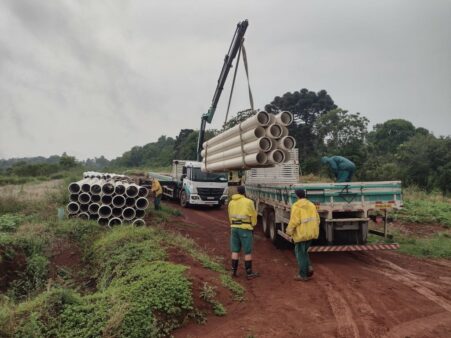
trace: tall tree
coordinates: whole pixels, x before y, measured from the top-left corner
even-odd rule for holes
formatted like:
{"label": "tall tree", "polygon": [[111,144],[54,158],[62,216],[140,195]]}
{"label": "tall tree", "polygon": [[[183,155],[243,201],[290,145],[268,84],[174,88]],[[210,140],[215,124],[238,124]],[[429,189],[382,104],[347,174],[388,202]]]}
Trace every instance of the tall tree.
{"label": "tall tree", "polygon": [[[379,154],[395,153],[398,146],[405,142],[415,135],[416,130],[412,123],[406,120],[402,119],[391,119],[381,124],[377,124],[374,126],[373,131],[369,133],[368,138],[369,142],[374,146],[374,150]],[[424,129],[419,132],[424,134]]]}

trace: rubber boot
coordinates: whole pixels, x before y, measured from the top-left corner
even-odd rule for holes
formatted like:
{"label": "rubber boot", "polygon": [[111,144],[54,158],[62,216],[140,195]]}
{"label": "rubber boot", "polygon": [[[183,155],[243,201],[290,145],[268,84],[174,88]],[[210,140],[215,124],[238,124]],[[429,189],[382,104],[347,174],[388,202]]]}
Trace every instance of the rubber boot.
{"label": "rubber boot", "polygon": [[237,260],[233,260],[232,258],[232,264],[231,275],[234,277],[238,276],[237,275],[238,263],[240,262]]}
{"label": "rubber boot", "polygon": [[245,264],[246,276],[248,280],[251,279],[258,277],[260,275],[256,272],[253,272],[252,267],[252,261],[245,261]]}

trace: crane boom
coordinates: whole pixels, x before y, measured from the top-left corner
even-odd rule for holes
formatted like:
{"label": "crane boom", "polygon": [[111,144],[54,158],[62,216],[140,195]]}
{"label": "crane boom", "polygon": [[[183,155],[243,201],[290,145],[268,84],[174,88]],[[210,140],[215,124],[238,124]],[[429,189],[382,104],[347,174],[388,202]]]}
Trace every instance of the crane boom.
{"label": "crane boom", "polygon": [[199,132],[198,142],[197,149],[197,160],[200,161],[201,159],[201,155],[202,145],[204,141],[205,134],[206,122],[211,123],[226,80],[233,62],[238,52],[241,47],[243,38],[245,33],[248,26],[248,19],[238,23],[237,27],[230,46],[227,54],[224,59],[224,63],[217,82],[217,86],[213,97],[211,105],[207,112],[201,116],[201,124]]}

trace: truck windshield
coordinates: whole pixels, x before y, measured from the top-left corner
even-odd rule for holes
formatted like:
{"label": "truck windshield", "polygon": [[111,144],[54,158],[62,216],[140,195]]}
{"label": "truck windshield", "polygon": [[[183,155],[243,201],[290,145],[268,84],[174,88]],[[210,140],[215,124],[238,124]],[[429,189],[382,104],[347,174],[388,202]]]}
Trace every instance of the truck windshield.
{"label": "truck windshield", "polygon": [[202,172],[200,168],[192,168],[192,179],[193,181],[212,182],[227,182],[227,179],[226,174],[222,173],[208,173]]}

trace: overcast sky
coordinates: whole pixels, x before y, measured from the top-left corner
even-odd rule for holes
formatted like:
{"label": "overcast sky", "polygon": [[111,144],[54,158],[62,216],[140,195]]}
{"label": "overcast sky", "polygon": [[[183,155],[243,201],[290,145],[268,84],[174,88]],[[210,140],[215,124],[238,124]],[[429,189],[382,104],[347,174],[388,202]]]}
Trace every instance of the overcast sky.
{"label": "overcast sky", "polygon": [[[198,129],[201,115],[209,108],[223,60],[238,21],[246,18],[250,21],[245,42],[250,68],[251,83],[257,108],[262,108],[276,96],[303,88],[316,91],[326,89],[338,106],[351,112],[360,112],[374,124],[393,118],[404,118],[439,135],[451,135],[451,0],[323,1],[212,0],[194,1],[67,1],[1,0],[0,8],[0,158],[60,154],[64,151],[81,159],[103,155],[111,159],[134,146],[156,141],[161,134],[175,137],[182,128]],[[231,112],[249,108],[244,72],[239,72]],[[228,91],[226,87],[212,125],[207,128],[220,127],[224,121]]]}

